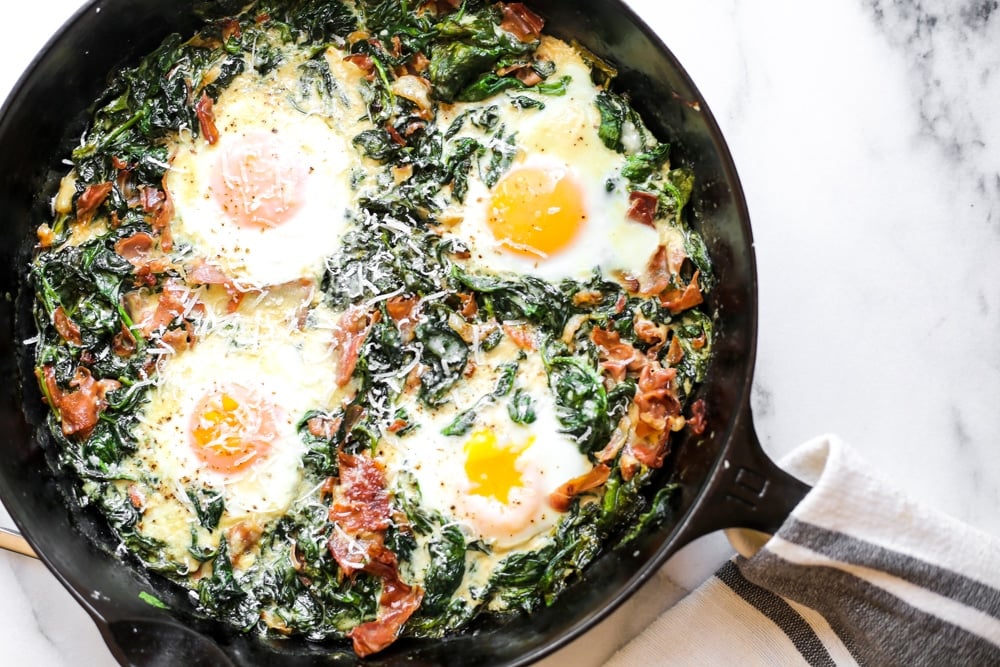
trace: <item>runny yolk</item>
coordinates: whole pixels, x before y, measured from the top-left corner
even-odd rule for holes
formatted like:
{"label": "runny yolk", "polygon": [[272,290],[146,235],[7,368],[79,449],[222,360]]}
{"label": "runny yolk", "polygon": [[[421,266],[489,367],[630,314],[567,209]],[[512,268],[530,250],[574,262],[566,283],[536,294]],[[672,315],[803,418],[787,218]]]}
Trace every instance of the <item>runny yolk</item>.
{"label": "runny yolk", "polygon": [[211,192],[214,199],[228,216],[240,226],[255,229],[267,229],[279,226],[289,221],[302,205],[308,168],[298,153],[272,132],[250,132],[219,147],[220,152],[212,175]]}
{"label": "runny yolk", "polygon": [[494,498],[504,504],[508,503],[511,490],[524,485],[521,471],[517,467],[517,462],[520,456],[534,441],[534,435],[521,445],[498,443],[493,430],[481,429],[473,432],[464,446],[465,459],[465,470],[467,478],[472,484],[471,493],[486,497]]}
{"label": "runny yolk", "polygon": [[572,243],[586,223],[586,213],[580,188],[570,175],[563,169],[544,169],[536,167],[521,167],[512,171],[495,186],[488,210],[488,224],[493,235],[505,249],[513,253],[538,258],[544,258],[559,253]]}
{"label": "runny yolk", "polygon": [[208,392],[199,400],[191,417],[189,432],[190,445],[196,456],[211,469],[228,474],[243,470],[266,456],[277,433],[276,427],[278,408],[252,390],[237,384],[228,384],[214,391]]}

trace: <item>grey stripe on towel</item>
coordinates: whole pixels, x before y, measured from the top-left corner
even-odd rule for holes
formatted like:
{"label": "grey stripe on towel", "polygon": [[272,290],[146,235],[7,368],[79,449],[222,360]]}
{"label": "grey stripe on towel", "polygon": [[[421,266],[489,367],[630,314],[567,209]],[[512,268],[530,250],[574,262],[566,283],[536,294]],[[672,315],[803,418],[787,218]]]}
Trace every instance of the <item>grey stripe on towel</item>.
{"label": "grey stripe on towel", "polygon": [[823,616],[860,664],[881,665],[1000,665],[1000,646],[929,613],[916,609],[890,593],[846,572],[831,567],[802,565],[785,560],[765,548],[749,560],[738,558],[738,566],[747,579],[784,597],[812,608]]}
{"label": "grey stripe on towel", "polygon": [[716,572],[716,576],[749,604],[753,606],[778,626],[788,637],[805,660],[814,667],[836,667],[836,663],[810,625],[784,600],[770,591],[754,584],[746,579],[731,560]]}
{"label": "grey stripe on towel", "polygon": [[777,536],[805,547],[838,561],[882,571],[910,582],[944,597],[951,599],[1000,619],[1000,590],[953,571],[839,532],[829,530],[791,517],[783,524]]}

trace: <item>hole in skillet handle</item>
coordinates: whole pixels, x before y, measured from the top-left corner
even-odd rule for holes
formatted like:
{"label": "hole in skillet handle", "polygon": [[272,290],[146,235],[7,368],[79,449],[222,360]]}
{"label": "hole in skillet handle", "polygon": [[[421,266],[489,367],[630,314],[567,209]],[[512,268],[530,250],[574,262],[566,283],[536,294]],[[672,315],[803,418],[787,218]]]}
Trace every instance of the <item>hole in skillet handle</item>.
{"label": "hole in skillet handle", "polygon": [[[686,523],[678,528],[678,544],[684,544],[716,530],[742,528],[770,535],[775,533],[810,490],[810,486],[783,470],[764,453],[753,427],[749,404],[744,404],[737,417],[730,438]],[[744,557],[751,554],[765,541],[752,536],[741,536],[731,541]]]}

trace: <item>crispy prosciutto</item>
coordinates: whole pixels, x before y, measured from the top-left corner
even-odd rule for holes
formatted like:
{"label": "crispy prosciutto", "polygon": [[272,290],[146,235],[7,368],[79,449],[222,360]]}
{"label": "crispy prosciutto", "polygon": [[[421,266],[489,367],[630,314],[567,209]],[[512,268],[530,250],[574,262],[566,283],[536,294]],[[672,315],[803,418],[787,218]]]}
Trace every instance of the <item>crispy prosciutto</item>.
{"label": "crispy prosciutto", "polygon": [[667,335],[666,325],[658,324],[644,317],[637,316],[634,321],[634,328],[637,338],[642,341],[651,345],[660,346],[666,341]]}
{"label": "crispy prosciutto", "polygon": [[658,296],[662,305],[675,314],[700,304],[703,300],[699,284],[700,272],[696,270],[686,286],[680,287],[683,283],[680,273],[687,256],[683,248],[661,245],[652,256],[642,275],[627,278],[628,287],[642,296]]}
{"label": "crispy prosciutto", "polygon": [[116,252],[124,258],[131,264],[138,269],[144,266],[148,263],[151,252],[155,244],[153,237],[145,232],[138,232],[130,236],[119,239],[114,246]]}
{"label": "crispy prosciutto", "polygon": [[377,620],[361,624],[347,634],[352,639],[354,652],[362,658],[382,650],[395,641],[402,626],[419,607],[423,596],[423,591],[418,587],[412,587],[397,579],[384,580],[380,600]]}
{"label": "crispy prosciutto", "polygon": [[212,146],[219,141],[220,135],[215,122],[214,105],[212,100],[204,91],[201,97],[195,105],[195,109],[202,137]]}
{"label": "crispy prosciutto", "polygon": [[643,275],[639,277],[636,291],[643,296],[651,296],[659,294],[665,290],[670,284],[672,274],[669,269],[667,261],[668,252],[665,246],[661,245],[652,256]]}
{"label": "crispy prosciutto", "polygon": [[156,252],[156,239],[148,233],[138,232],[130,236],[119,239],[115,244],[115,251],[134,266],[138,284],[154,285],[156,281],[155,274],[164,272],[172,265],[168,257]]}
{"label": "crispy prosciutto", "polygon": [[415,330],[419,320],[419,297],[410,297],[396,296],[386,301],[386,311],[391,319],[395,322],[404,342],[408,342],[413,339]]}
{"label": "crispy prosciutto", "polygon": [[672,290],[660,295],[660,299],[663,306],[669,309],[671,313],[676,314],[698,305],[702,303],[703,297],[698,283],[699,273],[696,270],[689,284],[682,290]]}
{"label": "crispy prosciutto", "polygon": [[349,382],[354,372],[360,353],[361,347],[372,326],[379,321],[381,312],[377,310],[371,311],[359,306],[355,306],[348,309],[343,315],[334,329],[333,334],[333,341],[335,346],[339,351],[339,358],[335,380],[338,386],[344,386]]}
{"label": "crispy prosciutto", "polygon": [[143,210],[146,214],[152,227],[160,235],[160,246],[166,252],[172,251],[172,236],[170,228],[170,223],[174,214],[174,206],[166,187],[162,190],[148,186],[141,189],[141,199]]}
{"label": "crispy prosciutto", "polygon": [[538,344],[534,333],[531,328],[523,324],[503,323],[502,328],[504,332],[518,348],[527,351],[533,351],[538,349]]}
{"label": "crispy prosciutto", "polygon": [[658,362],[650,361],[641,371],[634,401],[639,411],[639,421],[636,425],[635,432],[638,437],[643,438],[662,432],[667,428],[667,417],[680,414],[680,404],[674,393],[673,381],[676,376],[676,369],[662,367]]}
{"label": "crispy prosciutto", "polygon": [[638,462],[650,468],[661,468],[669,451],[669,430],[646,439],[635,439],[629,443],[627,451]]}
{"label": "crispy prosciutto", "polygon": [[466,292],[461,292],[456,295],[460,301],[461,305],[459,312],[466,320],[470,320],[478,313],[479,307],[474,295]]}
{"label": "crispy prosciutto", "polygon": [[[330,519],[347,534],[355,537],[363,535],[380,533],[390,526],[390,512],[389,499],[384,472],[379,464],[369,456],[340,453],[338,457],[340,469],[339,483],[337,496],[330,510]],[[350,573],[364,568],[341,562],[341,567]]]}
{"label": "crispy prosciutto", "polygon": [[115,354],[121,357],[125,357],[129,356],[135,352],[137,348],[137,341],[133,332],[122,322],[119,332],[113,337],[112,348]]}
{"label": "crispy prosciutto", "polygon": [[109,195],[113,187],[111,181],[88,186],[84,191],[77,199],[76,208],[77,221],[82,224],[88,223],[93,217],[96,211]]}
{"label": "crispy prosciutto", "polygon": [[154,306],[142,297],[140,291],[129,292],[125,297],[126,306],[132,318],[144,336],[148,337],[157,332],[161,332],[177,318],[188,312],[189,305],[193,298],[191,291],[177,280],[169,279],[164,284]]}
{"label": "crispy prosciutto", "polygon": [[549,504],[558,511],[565,512],[571,507],[572,501],[576,496],[586,491],[599,487],[607,481],[610,475],[610,467],[603,463],[599,463],[586,473],[570,480],[559,487],[549,496]]}
{"label": "crispy prosciutto", "polygon": [[687,425],[693,435],[702,435],[706,427],[706,407],[704,399],[698,399],[691,404],[690,412],[690,416],[687,420]]}
{"label": "crispy prosciutto", "polygon": [[163,289],[159,296],[158,303],[151,322],[143,328],[145,334],[167,326],[175,319],[183,315],[187,308],[187,303],[191,296],[190,291],[182,285],[173,281],[167,281],[164,285]]}
{"label": "crispy prosciutto", "polygon": [[637,190],[630,193],[629,200],[629,206],[626,215],[629,219],[651,227],[655,227],[654,221],[659,201],[658,197],[654,194]]}
{"label": "crispy prosciutto", "polygon": [[616,383],[624,380],[629,369],[634,371],[642,367],[646,360],[632,345],[622,342],[618,333],[599,328],[594,328],[591,333],[591,339],[598,348],[600,354],[601,366]]}
{"label": "crispy prosciutto", "polygon": [[461,4],[462,0],[428,0],[422,5],[427,8],[433,8],[437,14],[444,14],[454,9],[457,9]]}
{"label": "crispy prosciutto", "polygon": [[531,42],[539,39],[544,25],[544,20],[520,2],[500,4],[503,14],[503,18],[500,24],[500,28],[512,34],[519,40],[523,42]]}
{"label": "crispy prosciutto", "polygon": [[419,302],[418,298],[414,296],[412,297],[396,296],[387,300],[386,305],[386,311],[391,319],[397,324],[401,331],[416,324],[416,308]]}
{"label": "crispy prosciutto", "polygon": [[66,313],[62,306],[58,306],[53,314],[53,324],[59,334],[66,342],[79,346],[82,344],[82,340],[81,331],[79,327]]}
{"label": "crispy prosciutto", "polygon": [[516,63],[509,66],[500,68],[496,72],[498,76],[504,76],[511,74],[528,87],[534,86],[543,81],[542,77],[537,73],[530,63]]}
{"label": "crispy prosciutto", "polygon": [[238,20],[229,18],[221,20],[222,30],[221,35],[223,39],[228,41],[231,38],[239,39],[242,35],[240,24]]}
{"label": "crispy prosciutto", "polygon": [[[637,413],[637,418],[633,435],[627,443],[623,456],[627,454],[636,461],[651,468],[661,468],[669,451],[669,439],[670,433],[683,425],[683,419],[680,415],[681,406],[673,382],[676,376],[676,369],[662,367],[658,362],[651,360],[640,372],[634,403]],[[623,475],[627,472],[623,466]]]}
{"label": "crispy prosciutto", "polygon": [[56,381],[54,367],[50,365],[44,367],[38,380],[44,384],[47,396],[53,407],[58,411],[64,435],[78,435],[85,439],[97,424],[101,413],[107,405],[106,396],[108,392],[121,387],[117,381],[105,379],[96,381],[89,370],[80,366],[69,383],[71,390],[63,391]]}
{"label": "crispy prosciutto", "polygon": [[187,270],[187,280],[194,285],[219,285],[223,287],[229,297],[229,301],[227,305],[227,311],[231,313],[236,311],[247,293],[238,287],[234,280],[227,275],[218,267],[212,264],[199,260],[192,264]]}
{"label": "crispy prosciutto", "polygon": [[[684,420],[674,384],[677,372],[675,368],[662,366],[655,356],[666,334],[661,328],[644,330],[648,342],[657,341],[649,354],[643,355],[631,345],[621,340],[617,332],[596,328],[591,331],[591,339],[598,348],[602,368],[614,382],[620,382],[630,373],[638,372],[637,387],[628,424],[634,427],[626,438],[625,433],[628,429],[617,428],[606,447],[598,455],[598,460],[608,463],[621,453],[620,463],[623,477],[627,479],[637,470],[639,463],[655,469],[661,467],[669,450],[669,434],[683,427]],[[676,337],[667,353],[669,357],[676,342]]]}
{"label": "crispy prosciutto", "polygon": [[424,592],[418,587],[412,587],[400,580],[396,555],[384,545],[384,532],[391,524],[391,512],[385,476],[381,466],[368,455],[349,455],[341,452],[338,456],[340,476],[334,492],[329,517],[335,528],[328,542],[328,550],[347,576],[362,570],[382,579],[383,585],[376,620],[359,625],[347,635],[353,640],[355,653],[363,657],[384,649],[394,641],[403,625],[420,605]]}
{"label": "crispy prosciutto", "polygon": [[333,439],[339,430],[343,420],[342,417],[315,416],[309,419],[306,424],[309,433],[314,436],[329,439]]}
{"label": "crispy prosciutto", "polygon": [[373,59],[367,54],[359,53],[357,54],[352,54],[345,57],[344,60],[353,64],[363,71],[367,75],[374,78],[375,66]]}

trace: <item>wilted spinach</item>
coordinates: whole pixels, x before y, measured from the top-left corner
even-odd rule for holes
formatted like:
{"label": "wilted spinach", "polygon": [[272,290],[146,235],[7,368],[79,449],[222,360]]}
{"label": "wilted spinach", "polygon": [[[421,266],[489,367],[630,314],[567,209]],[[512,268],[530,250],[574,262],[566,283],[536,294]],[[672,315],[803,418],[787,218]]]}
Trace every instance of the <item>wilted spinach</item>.
{"label": "wilted spinach", "polygon": [[[55,412],[48,418],[62,461],[86,481],[85,493],[105,514],[125,545],[153,569],[185,582],[188,567],[167,556],[166,545],[138,531],[142,508],[119,464],[137,447],[131,430],[154,377],[153,353],[163,332],[146,332],[130,318],[124,295],[141,285],[155,291],[166,279],[182,277],[175,266],[142,277],[114,248],[131,234],[157,234],[138,193],[160,191],[169,160],[167,140],[180,130],[200,133],[199,102],[216,99],[245,69],[267,76],[296,54],[307,53],[287,98],[296,109],[337,119],[342,92],[326,60],[327,46],[340,48],[367,73],[368,128],[352,138],[358,153],[381,164],[372,179],[355,173],[361,197],[336,255],[329,259],[320,291],[335,310],[363,309],[371,320],[353,373],[358,391],[336,411],[311,411],[298,422],[306,478],[316,487],[262,536],[261,561],[243,572],[226,536],[225,501],[219,492],[193,485],[182,492],[196,516],[187,553],[203,567],[195,586],[200,610],[245,630],[286,629],[319,641],[376,617],[382,580],[362,570],[346,577],[331,555],[330,481],[338,476],[338,455],[374,452],[391,424],[395,437],[415,438],[416,418],[393,402],[417,379],[422,410],[447,405],[475,355],[494,349],[506,335],[505,323],[526,327],[537,338],[560,425],[591,458],[604,447],[638,391],[635,376],[609,382],[590,336],[600,326],[660,364],[673,344],[682,354],[676,365],[680,398],[686,399],[706,374],[712,339],[711,318],[695,310],[674,316],[654,297],[639,297],[616,279],[567,280],[557,284],[528,275],[497,274],[466,261],[470,249],[444,231],[442,211],[465,201],[471,179],[492,188],[511,167],[519,143],[507,114],[545,109],[544,96],[565,95],[570,78],[554,77],[555,65],[536,59],[537,41],[522,42],[500,27],[502,7],[480,0],[468,0],[453,12],[441,3],[417,12],[401,1],[266,0],[255,4],[224,1],[200,7],[214,19],[191,41],[173,35],[148,57],[114,77],[96,103],[93,122],[73,156],[77,198],[91,185],[112,184],[96,216],[108,219],[108,229],[80,245],[65,245],[74,216],[63,213],[53,223],[54,243],[31,264],[38,324],[37,363],[65,392],[81,367],[98,380],[114,380],[98,423],[86,437],[63,435]],[[491,552],[451,520],[422,506],[416,484],[402,476],[392,494],[393,525],[384,532],[385,546],[402,562],[426,557],[423,604],[402,632],[414,637],[439,637],[464,627],[480,613],[529,611],[552,601],[611,542],[634,543],[641,533],[670,521],[675,488],[669,485],[648,499],[649,469],[628,479],[614,462],[607,484],[577,498],[547,544],[535,552],[511,552],[486,584],[457,599],[468,563]],[[694,188],[691,170],[669,166],[669,145],[656,142],[623,96],[604,90],[597,95],[602,143],[626,155],[624,166],[608,187],[647,191],[659,197],[658,216],[684,231],[685,280],[697,269],[702,286],[710,286],[711,268],[704,243],[680,218]],[[499,367],[495,386],[444,428],[445,435],[464,436],[488,403],[505,410],[514,424],[535,424],[541,402],[517,382],[518,361]],[[400,93],[401,76],[425,76],[430,84],[431,108]],[[483,101],[498,96],[497,102],[461,112],[447,129],[434,122],[442,103]],[[413,300],[420,315],[408,330],[394,322],[387,303],[396,298]],[[664,324],[670,337],[660,346],[636,334],[641,318]],[[80,344],[65,339],[56,322],[66,316],[79,331]],[[467,335],[472,326],[486,332],[481,340]],[[178,316],[166,329],[191,324]]]}

